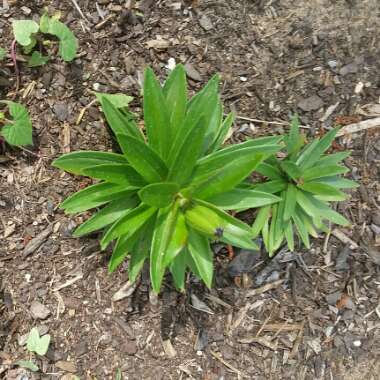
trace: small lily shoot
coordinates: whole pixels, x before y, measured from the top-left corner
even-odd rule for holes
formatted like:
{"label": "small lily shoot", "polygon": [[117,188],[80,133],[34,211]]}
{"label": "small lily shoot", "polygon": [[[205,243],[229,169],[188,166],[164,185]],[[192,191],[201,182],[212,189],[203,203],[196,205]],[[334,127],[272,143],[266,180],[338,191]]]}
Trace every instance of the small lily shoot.
{"label": "small lily shoot", "polygon": [[300,134],[298,116],[293,116],[290,133],[284,138],[285,146],[285,158],[279,159],[274,155],[261,162],[256,171],[266,178],[265,183],[253,185],[253,189],[258,191],[269,192],[280,197],[281,201],[275,204],[261,207],[258,212],[252,228],[254,238],[261,233],[266,248],[271,256],[280,247],[285,239],[290,250],[294,251],[294,234],[298,235],[300,239],[306,247],[310,248],[309,236],[318,237],[318,231],[329,231],[325,221],[344,226],[351,224],[346,218],[331,208],[329,204],[332,201],[341,201],[347,199],[348,195],[340,190],[357,187],[356,183],[341,176],[349,170],[340,162],[349,156],[349,152],[340,152],[332,154],[326,153],[335,138],[338,128],[332,129],[321,138],[314,139],[311,143],[306,144],[304,136]]}

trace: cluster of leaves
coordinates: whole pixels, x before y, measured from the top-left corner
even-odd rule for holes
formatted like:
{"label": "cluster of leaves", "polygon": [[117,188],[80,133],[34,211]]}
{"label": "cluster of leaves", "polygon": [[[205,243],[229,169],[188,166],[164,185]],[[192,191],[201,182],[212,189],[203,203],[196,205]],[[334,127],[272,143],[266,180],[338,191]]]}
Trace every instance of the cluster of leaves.
{"label": "cluster of leaves", "polygon": [[0,130],[0,136],[3,137],[8,144],[18,146],[33,145],[32,134],[32,125],[27,109],[21,104],[10,101],[1,101],[0,103],[4,104],[7,108],[10,118],[11,119],[6,119],[6,114],[2,112],[0,114],[0,125],[3,124]]}
{"label": "cluster of leaves", "polygon": [[34,50],[40,41],[42,45],[47,46],[52,43],[48,39],[44,39],[45,36],[53,36],[59,40],[59,49],[58,53],[64,61],[68,62],[73,60],[76,55],[78,47],[78,42],[72,31],[63,23],[59,19],[60,15],[58,14],[50,17],[45,13],[41,18],[39,24],[32,20],[14,20],[12,24],[15,39],[23,48],[25,54],[29,54],[32,53],[28,61],[28,67],[34,67],[46,64],[49,60],[49,56],[45,56],[38,50]]}
{"label": "cluster of leaves", "polygon": [[347,196],[341,189],[357,187],[356,183],[340,176],[349,170],[340,162],[348,156],[350,152],[340,152],[332,154],[325,153],[331,145],[339,128],[332,129],[320,139],[317,138],[307,145],[305,138],[300,132],[298,117],[294,116],[290,132],[284,139],[285,145],[284,153],[286,157],[279,159],[274,155],[267,159],[259,165],[256,171],[267,178],[267,182],[253,186],[257,190],[271,193],[281,197],[281,202],[260,208],[252,228],[252,234],[254,238],[261,233],[267,250],[271,255],[282,245],[285,238],[289,248],[294,251],[294,231],[298,235],[305,246],[310,247],[309,235],[318,238],[318,231],[327,231],[328,227],[322,222],[326,220],[344,226],[348,225],[349,221],[330,207],[329,202],[346,200]]}
{"label": "cluster of leaves", "polygon": [[279,150],[281,137],[265,137],[222,148],[223,143],[234,120],[233,113],[223,119],[223,109],[218,90],[219,76],[214,76],[202,90],[189,100],[187,93],[186,75],[183,65],[177,65],[162,87],[149,67],[145,72],[143,95],[145,136],[132,117],[115,106],[106,95],[98,97],[107,120],[121,148],[122,154],[106,152],[82,151],[66,154],[54,161],[53,165],[71,173],[88,176],[101,181],[71,196],[60,205],[68,213],[78,213],[107,205],[76,229],[73,236],[82,236],[104,228],[101,246],[104,250],[114,239],[116,242],[108,268],[112,273],[129,254],[129,279],[134,282],[146,259],[150,260],[151,283],[155,292],[159,292],[166,270],[171,271],[177,289],[184,289],[186,272],[190,270],[211,288],[213,275],[213,254],[209,243],[215,240],[247,249],[258,249],[252,238],[251,227],[230,215],[227,211],[265,206],[277,202],[281,199],[275,195],[242,186],[243,182],[261,162]]}

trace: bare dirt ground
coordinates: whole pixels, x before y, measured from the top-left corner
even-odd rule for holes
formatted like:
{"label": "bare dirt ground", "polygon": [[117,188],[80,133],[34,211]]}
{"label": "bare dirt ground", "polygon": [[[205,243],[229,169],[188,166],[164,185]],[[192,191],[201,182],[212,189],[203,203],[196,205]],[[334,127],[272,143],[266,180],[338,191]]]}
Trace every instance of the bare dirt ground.
{"label": "bare dirt ground", "polygon": [[[0,379],[74,379],[73,373],[81,379],[114,379],[118,368],[125,379],[380,379],[380,134],[377,128],[339,138],[334,149],[352,149],[352,155],[345,163],[352,168],[350,175],[362,185],[351,193],[351,199],[337,207],[353,222],[351,227],[313,241],[312,249],[291,254],[284,249],[270,263],[264,253],[256,254],[253,268],[248,275],[248,288],[241,287],[242,279],[229,277],[232,270],[241,271],[244,252],[230,263],[223,247],[215,247],[217,270],[214,289],[209,291],[190,278],[186,295],[176,294],[168,280],[158,300],[150,295],[148,275],[144,272],[133,295],[114,302],[112,297],[127,281],[127,261],[114,276],[108,275],[106,265],[109,253],[100,253],[96,235],[83,239],[72,239],[71,232],[87,215],[68,217],[56,208],[63,198],[89,183],[88,179],[63,174],[49,165],[60,153],[82,149],[106,150],[114,147],[97,104],[89,106],[77,124],[79,113],[94,99],[90,91],[123,92],[136,97],[131,108],[140,113],[140,84],[144,67],[151,64],[162,79],[166,76],[169,57],[186,64],[191,89],[199,89],[215,71],[222,75],[222,93],[226,108],[234,110],[239,116],[230,142],[264,134],[276,134],[286,130],[289,114],[298,111],[310,137],[338,123],[347,124],[379,116],[380,88],[379,0],[295,0],[169,1],[139,0],[131,10],[126,7],[130,2],[114,0],[76,0],[87,20],[82,18],[70,0],[42,1],[6,1],[0,4],[0,46],[9,47],[11,43],[11,19],[39,17],[45,6],[62,12],[62,19],[75,31],[80,43],[79,57],[71,64],[54,61],[39,69],[29,69],[21,64],[21,89],[15,95],[15,74],[10,60],[0,66],[0,94],[2,99],[15,96],[28,106],[33,120],[35,145],[27,151],[6,149],[0,158]],[[35,359],[42,371],[32,374],[14,365],[15,361],[28,358],[24,337],[34,325],[52,336],[52,344],[46,356]],[[174,352],[163,348],[169,339]]]}

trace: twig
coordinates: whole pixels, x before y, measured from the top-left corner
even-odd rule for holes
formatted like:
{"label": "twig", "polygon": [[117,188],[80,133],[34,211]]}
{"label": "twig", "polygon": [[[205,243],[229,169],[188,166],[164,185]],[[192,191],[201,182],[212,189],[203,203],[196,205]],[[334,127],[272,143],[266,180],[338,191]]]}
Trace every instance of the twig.
{"label": "twig", "polygon": [[111,14],[109,15],[97,24],[95,25],[95,29],[98,30],[100,30],[108,21],[112,20],[115,16],[115,14]]}
{"label": "twig", "polygon": [[376,117],[376,118],[365,120],[358,123],[356,123],[350,124],[344,127],[339,130],[336,136],[340,136],[348,134],[350,134],[358,132],[372,128],[380,127],[380,117]]}
{"label": "twig", "polygon": [[256,343],[275,351],[277,350],[277,343],[273,343],[267,339],[265,338],[259,337],[253,336],[255,337],[248,337],[238,340],[239,343],[245,344],[249,344]]}
{"label": "twig", "polygon": [[72,2],[74,6],[77,10],[80,15],[85,21],[89,23],[89,21],[85,15],[83,13],[76,0],[71,0],[71,2]]}
{"label": "twig", "polygon": [[340,230],[336,228],[330,233],[342,242],[350,245],[350,248],[354,249],[358,248],[358,244],[346,235]]}
{"label": "twig", "polygon": [[18,92],[20,84],[20,75],[18,66],[17,61],[16,53],[17,41],[15,40],[13,40],[11,46],[11,58],[14,66],[16,78],[16,93]]}
{"label": "twig", "polygon": [[83,108],[82,109],[80,112],[76,121],[76,125],[79,125],[86,111],[93,105],[97,102],[97,99],[93,99],[92,101]]}
{"label": "twig", "polygon": [[224,360],[220,355],[215,352],[211,350],[210,351],[211,355],[216,359],[218,360],[228,368],[232,371],[237,374],[239,378],[241,377],[245,377],[247,378],[248,376],[244,374],[233,366]]}
{"label": "twig", "polygon": [[[268,121],[259,119],[251,118],[246,117],[237,115],[236,118],[236,119],[253,122],[271,125],[290,126],[290,123],[281,121]],[[309,129],[310,127],[308,126],[300,125],[301,128]]]}
{"label": "twig", "polygon": [[284,281],[285,280],[278,280],[271,283],[265,285],[261,287],[254,289],[253,289],[246,293],[246,297],[250,297],[259,295],[268,291],[276,288],[281,285]]}

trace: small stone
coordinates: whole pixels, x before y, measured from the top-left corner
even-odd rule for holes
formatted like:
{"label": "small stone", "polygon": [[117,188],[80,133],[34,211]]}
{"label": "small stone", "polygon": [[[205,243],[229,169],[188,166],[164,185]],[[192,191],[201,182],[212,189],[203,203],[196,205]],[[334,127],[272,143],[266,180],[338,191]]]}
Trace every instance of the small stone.
{"label": "small stone", "polygon": [[353,345],[356,347],[360,347],[362,344],[360,340],[355,340],[354,342],[353,340]]}
{"label": "small stone", "polygon": [[132,341],[125,341],[121,346],[121,350],[128,355],[131,356],[135,355],[137,353],[138,349],[136,342]]}
{"label": "small stone", "polygon": [[332,69],[335,69],[336,68],[338,64],[336,60],[330,60],[327,62],[328,66]]}
{"label": "small stone", "polygon": [[372,216],[372,222],[377,225],[380,226],[380,212],[378,211],[376,212],[374,212]]}
{"label": "small stone", "polygon": [[353,63],[348,64],[344,66],[339,70],[339,74],[342,76],[349,75],[347,74],[357,73],[358,69],[358,65],[357,64],[353,62]]}
{"label": "small stone", "polygon": [[202,78],[199,72],[194,68],[192,64],[188,63],[186,63],[185,66],[186,73],[189,78],[195,81],[202,81]]}
{"label": "small stone", "polygon": [[252,268],[260,259],[260,251],[246,250],[242,249],[233,259],[228,266],[228,274],[232,277],[240,276],[241,274],[249,272]]}
{"label": "small stone", "polygon": [[323,108],[323,102],[321,98],[317,95],[313,95],[313,96],[306,98],[300,101],[297,106],[302,110],[306,112],[308,112],[320,109],[322,106]]}
{"label": "small stone", "polygon": [[338,291],[337,292],[331,293],[325,296],[326,300],[329,305],[335,306],[337,302],[341,299],[342,295],[342,292]]}
{"label": "small stone", "polygon": [[25,6],[22,6],[21,9],[22,12],[27,16],[31,14],[32,10],[29,8]]}
{"label": "small stone", "polygon": [[75,373],[77,370],[75,364],[71,362],[67,361],[59,361],[55,363],[55,366],[60,369],[67,372]]}
{"label": "small stone", "polygon": [[199,20],[199,23],[202,28],[206,31],[213,29],[213,26],[211,21],[207,16],[203,14]]}
{"label": "small stone", "polygon": [[38,301],[33,301],[31,305],[30,311],[34,319],[39,319],[43,320],[47,318],[51,313],[49,309],[41,303]]}
{"label": "small stone", "polygon": [[88,351],[88,346],[86,342],[85,341],[81,341],[75,348],[75,353],[76,357],[79,357],[87,353]]}
{"label": "small stone", "polygon": [[69,110],[67,104],[62,102],[60,103],[56,103],[53,107],[54,112],[57,117],[60,121],[66,121],[68,118],[69,114]]}

